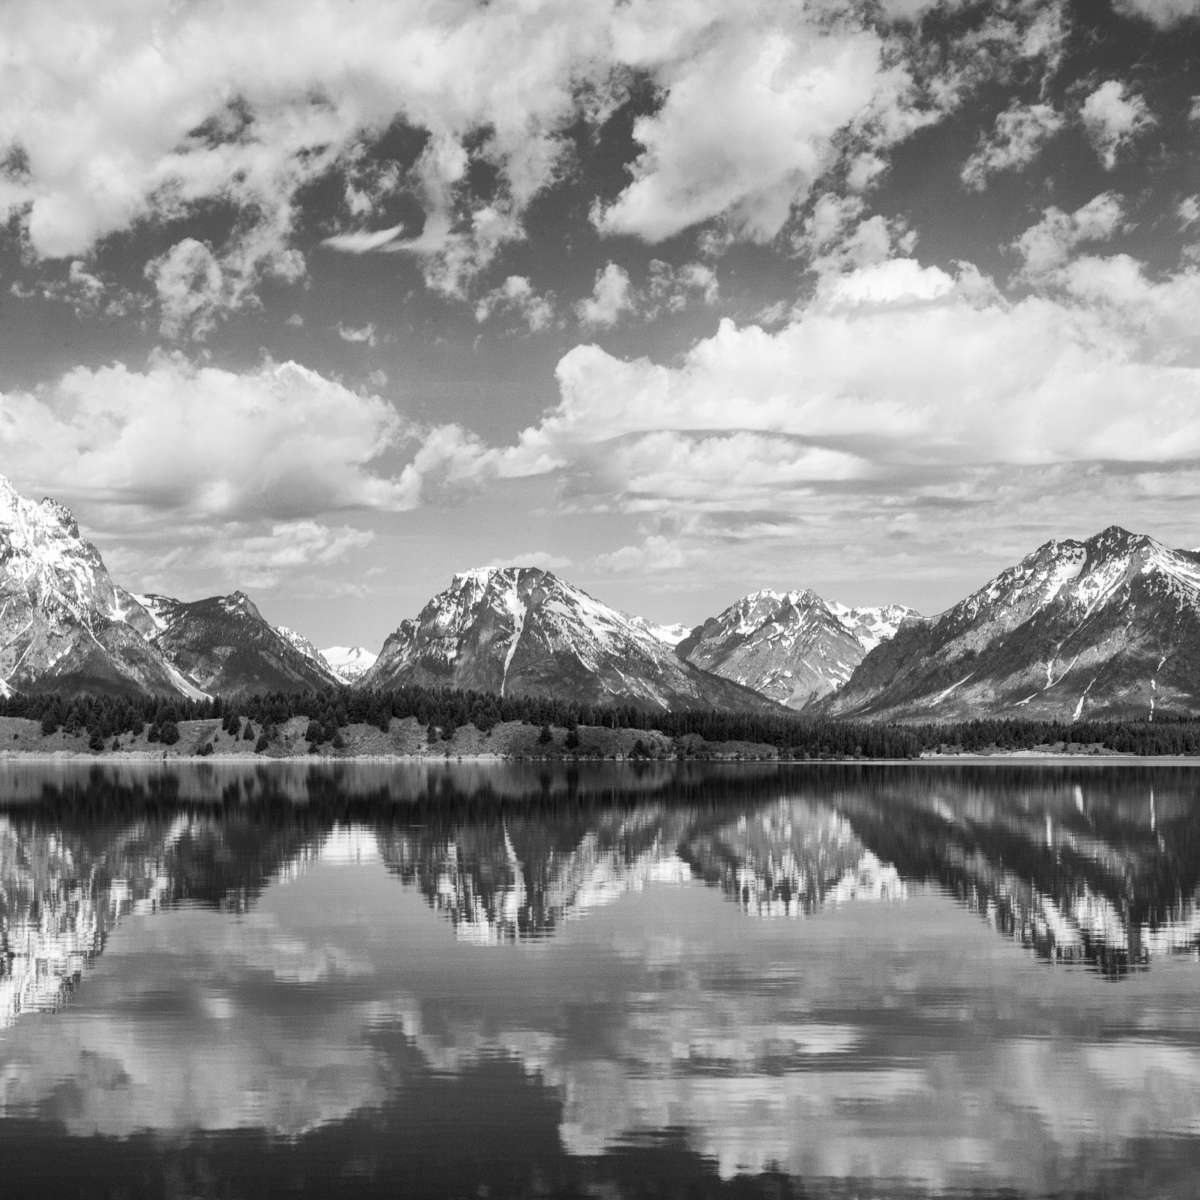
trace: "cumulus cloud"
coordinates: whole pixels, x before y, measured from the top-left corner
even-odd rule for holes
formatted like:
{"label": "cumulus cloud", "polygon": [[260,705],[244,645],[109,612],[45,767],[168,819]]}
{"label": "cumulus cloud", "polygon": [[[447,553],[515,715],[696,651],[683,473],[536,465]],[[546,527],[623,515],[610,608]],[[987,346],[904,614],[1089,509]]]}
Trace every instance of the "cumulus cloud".
{"label": "cumulus cloud", "polygon": [[1127,85],[1118,80],[1108,80],[1089,95],[1083,104],[1081,114],[1085,129],[1105,169],[1113,171],[1121,153],[1142,133],[1156,123],[1143,97],[1129,91]]}
{"label": "cumulus cloud", "polygon": [[73,369],[53,384],[30,392],[8,392],[0,403],[0,454],[29,485],[58,494],[154,508],[158,512],[230,519],[258,516],[295,519],[333,509],[360,508],[404,509],[414,500],[380,465],[380,457],[416,433],[379,397],[361,395],[296,363],[269,364],[245,373],[192,365],[178,357],[158,357],[142,372],[119,365]]}
{"label": "cumulus cloud", "polygon": [[978,147],[964,165],[961,172],[963,183],[972,190],[984,190],[990,175],[1005,171],[1018,170],[1032,163],[1048,140],[1063,128],[1066,120],[1050,105],[1042,103],[1030,105],[1015,102],[998,115],[991,133],[981,138]]}
{"label": "cumulus cloud", "polygon": [[645,148],[633,167],[634,179],[611,205],[597,210],[595,220],[602,233],[632,235],[655,243],[718,215],[725,215],[734,230],[753,241],[767,241],[780,230],[792,206],[835,161],[835,136],[866,111],[879,89],[883,69],[881,44],[873,34],[854,32],[820,38],[791,36],[779,29],[726,39],[672,75],[666,100],[658,111],[635,122],[634,137]]}
{"label": "cumulus cloud", "polygon": [[1023,275],[1027,278],[1043,277],[1063,266],[1079,245],[1108,241],[1125,225],[1124,203],[1121,197],[1110,191],[1097,196],[1073,213],[1068,214],[1056,207],[1046,208],[1040,221],[1025,231],[1013,244],[1023,259]]}
{"label": "cumulus cloud", "polygon": [[617,264],[610,262],[596,274],[592,295],[576,304],[576,313],[581,324],[595,328],[604,329],[613,327],[625,313],[632,312],[636,305],[632,282],[627,271]]}
{"label": "cumulus cloud", "polygon": [[370,322],[361,327],[349,326],[339,323],[337,329],[339,337],[344,341],[354,344],[362,344],[372,348],[377,345],[377,332],[375,324]]}
{"label": "cumulus cloud", "polygon": [[859,195],[826,192],[818,196],[791,242],[795,252],[807,258],[810,267],[823,275],[877,264],[891,257],[895,250],[910,254],[916,243],[916,234],[909,230],[902,218],[886,218],[878,214],[863,219],[866,203]]}
{"label": "cumulus cloud", "polygon": [[[1117,482],[1150,463],[1166,493],[1189,487],[1178,472],[1200,452],[1195,398],[1200,381],[1200,339],[1187,318],[1200,303],[1200,270],[1154,280],[1135,260],[1119,257],[1053,258],[1057,266],[1014,301],[969,263],[948,271],[904,257],[828,275],[776,331],[726,321],[677,361],[623,360],[594,345],[575,346],[558,363],[559,403],[508,445],[488,445],[462,429],[422,448],[406,484],[427,499],[444,486],[480,486],[522,476],[555,475],[567,509],[627,514],[643,524],[643,539],[612,552],[596,568],[620,572],[659,562],[661,569],[682,569],[704,548],[735,564],[771,545],[824,546],[843,572],[854,564],[840,548],[849,536],[864,554],[902,559],[920,512],[937,512],[938,528],[976,538],[980,504],[999,505],[1041,530],[1076,512],[1084,530],[1095,520],[1102,494],[1112,499],[1105,515],[1118,520],[1130,502]],[[1104,197],[1071,217],[1069,240],[1104,233],[1122,220],[1119,203]]]}
{"label": "cumulus cloud", "polygon": [[[0,217],[16,214],[34,259],[82,257],[106,237],[148,221],[186,219],[217,206],[237,214],[233,232],[221,244],[186,238],[148,264],[166,337],[201,339],[235,309],[251,304],[265,278],[295,281],[304,273],[298,212],[309,184],[342,175],[341,229],[325,229],[325,247],[347,253],[398,252],[415,257],[429,287],[453,299],[475,298],[475,281],[524,230],[530,201],[572,171],[572,130],[581,120],[596,130],[631,96],[633,81],[649,81],[659,102],[634,123],[638,152],[627,184],[592,210],[599,230],[657,242],[692,227],[720,221],[725,237],[768,241],[826,171],[845,160],[852,187],[865,188],[884,168],[889,147],[957,105],[970,90],[1011,60],[1054,55],[1053,18],[1063,6],[1019,1],[987,19],[942,62],[923,53],[913,21],[927,6],[918,0],[886,0],[892,24],[881,26],[844,0],[770,1],[736,13],[719,0],[604,0],[582,5],[570,0],[450,0],[432,7],[421,0],[265,0],[249,5],[161,5],[155,0],[64,0],[49,23],[38,0],[12,0],[5,9],[10,82],[0,120]],[[425,137],[416,162],[377,162],[372,149],[397,122]],[[417,198],[424,221],[398,221],[393,200]],[[474,189],[473,166],[495,180],[483,196]]]}
{"label": "cumulus cloud", "polygon": [[[149,563],[134,551],[130,568],[138,571],[139,586],[149,586],[158,579],[177,579],[181,573],[213,573],[242,587],[273,588],[287,575],[337,565],[351,553],[372,544],[374,533],[345,525],[332,525],[309,519],[258,524],[234,523],[221,528],[218,537],[199,529],[186,546],[178,546],[163,553],[156,551]],[[154,579],[146,578],[149,567]]]}
{"label": "cumulus cloud", "polygon": [[1200,0],[1115,0],[1115,8],[1126,15],[1140,18],[1150,22],[1161,29],[1167,29],[1184,22],[1197,19],[1200,15]]}
{"label": "cumulus cloud", "polygon": [[648,267],[646,281],[642,287],[635,287],[627,270],[611,261],[596,274],[593,292],[574,307],[580,325],[594,329],[610,329],[628,315],[635,315],[644,321],[652,321],[666,313],[679,313],[693,303],[713,305],[719,297],[719,281],[715,270],[708,264],[696,261],[684,263],[677,267],[658,259],[652,259]]}
{"label": "cumulus cloud", "polygon": [[498,286],[478,301],[475,308],[475,318],[481,324],[497,313],[511,313],[523,321],[531,332],[541,332],[553,325],[555,313],[553,297],[538,293],[528,278],[524,276],[510,275]]}

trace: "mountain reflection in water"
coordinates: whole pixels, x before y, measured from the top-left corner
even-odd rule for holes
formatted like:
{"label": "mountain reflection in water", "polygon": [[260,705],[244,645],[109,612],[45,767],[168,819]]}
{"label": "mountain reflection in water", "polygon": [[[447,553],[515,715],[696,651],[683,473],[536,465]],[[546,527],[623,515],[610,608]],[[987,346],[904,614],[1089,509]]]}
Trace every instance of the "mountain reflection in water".
{"label": "mountain reflection in water", "polygon": [[[1200,935],[1200,816],[1194,772],[1177,768],[596,766],[205,766],[168,772],[129,767],[20,766],[0,770],[0,1161],[32,1188],[39,1178],[32,1145],[51,1145],[86,1176],[135,1152],[189,1179],[191,1142],[145,1148],[146,1135],[233,1131],[269,1138],[254,1154],[295,1179],[338,1177],[412,1193],[623,1194],[639,1176],[693,1180],[703,1192],[739,1178],[797,1194],[991,1194],[990,1188],[1053,1196],[1067,1183],[1100,1194],[1160,1194],[1200,1165],[1200,1018],[1192,1013]],[[205,1150],[245,1174],[245,1139]],[[402,1113],[426,1138],[394,1136]],[[470,1088],[483,1088],[498,1107],[484,1111]]]}

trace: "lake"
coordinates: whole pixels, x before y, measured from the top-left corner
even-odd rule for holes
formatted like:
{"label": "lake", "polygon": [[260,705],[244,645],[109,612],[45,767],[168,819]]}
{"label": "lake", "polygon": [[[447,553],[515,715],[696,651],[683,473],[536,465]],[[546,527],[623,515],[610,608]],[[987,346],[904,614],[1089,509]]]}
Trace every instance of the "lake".
{"label": "lake", "polygon": [[1200,1175],[1200,769],[1145,766],[646,766],[209,764],[178,769],[17,763],[0,768],[0,1194],[16,1197],[508,1197],[1194,1197]]}

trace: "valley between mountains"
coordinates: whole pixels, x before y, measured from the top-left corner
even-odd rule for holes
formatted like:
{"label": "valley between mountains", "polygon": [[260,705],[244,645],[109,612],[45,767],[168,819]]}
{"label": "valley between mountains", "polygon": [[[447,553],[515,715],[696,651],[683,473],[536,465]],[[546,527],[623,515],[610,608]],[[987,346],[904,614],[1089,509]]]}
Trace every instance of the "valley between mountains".
{"label": "valley between mountains", "polygon": [[190,700],[355,689],[469,689],[502,697],[546,697],[594,706],[627,705],[651,711],[757,713],[880,722],[953,722],[985,717],[1071,722],[1086,719],[1140,720],[1200,713],[1200,552],[1173,549],[1115,526],[1083,541],[1049,541],[939,616],[925,616],[899,605],[852,609],[805,590],[753,592],[692,629],[663,627],[619,611],[545,570],[519,566],[466,570],[389,636],[377,654],[359,645],[319,649],[297,631],[273,626],[244,592],[189,601],[126,589],[115,581],[69,511],[51,499],[36,502],[20,495],[0,476],[0,694],[137,695]]}

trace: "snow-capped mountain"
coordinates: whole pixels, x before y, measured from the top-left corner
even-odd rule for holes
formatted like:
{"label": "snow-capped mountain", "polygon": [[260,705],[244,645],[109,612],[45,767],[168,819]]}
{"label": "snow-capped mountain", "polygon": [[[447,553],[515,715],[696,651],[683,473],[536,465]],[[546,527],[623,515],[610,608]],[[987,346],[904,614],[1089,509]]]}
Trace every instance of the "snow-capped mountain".
{"label": "snow-capped mountain", "polygon": [[323,649],[319,652],[329,669],[343,682],[352,683],[359,679],[374,665],[378,656],[362,646],[335,646]]}
{"label": "snow-capped mountain", "polygon": [[836,715],[891,718],[964,719],[982,714],[1071,720],[1087,716],[1148,717],[1157,710],[1196,711],[1200,706],[1200,552],[1169,549],[1149,537],[1114,526],[1085,541],[1050,541],[939,617],[906,623],[893,638],[866,657],[844,689],[825,703],[826,712]]}
{"label": "snow-capped mountain", "polygon": [[693,665],[738,682],[794,709],[801,709],[842,686],[869,650],[891,637],[903,620],[917,616],[912,610],[896,605],[879,608],[851,608],[824,600],[810,590],[779,592],[764,590],[749,594],[698,627],[677,645],[677,653]]}
{"label": "snow-capped mountain", "polygon": [[688,626],[681,624],[662,625],[652,622],[645,618],[635,615],[631,620],[633,624],[649,633],[668,646],[675,647],[689,635],[691,630]]}
{"label": "snow-capped mountain", "polygon": [[268,623],[250,599],[241,591],[193,602],[172,601],[162,597],[150,597],[158,618],[167,622],[155,638],[155,644],[175,667],[210,693],[230,696],[275,691],[317,690],[335,685],[338,681],[314,645],[289,630],[278,629]]}
{"label": "snow-capped mountain", "polygon": [[376,664],[361,678],[364,686],[386,688],[407,684],[469,688],[506,695],[553,696],[585,702],[621,701],[668,709],[764,709],[773,706],[762,697],[681,661],[668,645],[630,617],[598,601],[577,588],[538,568],[482,568],[454,576],[451,586],[431,600],[416,619],[406,620],[386,641]]}
{"label": "snow-capped mountain", "polygon": [[0,476],[0,691],[59,690],[67,692],[81,688],[96,692],[144,691],[155,694],[199,694],[149,643],[156,631],[154,618],[132,595],[115,585],[94,546],[84,540],[70,511],[50,498],[36,503],[22,497]]}

